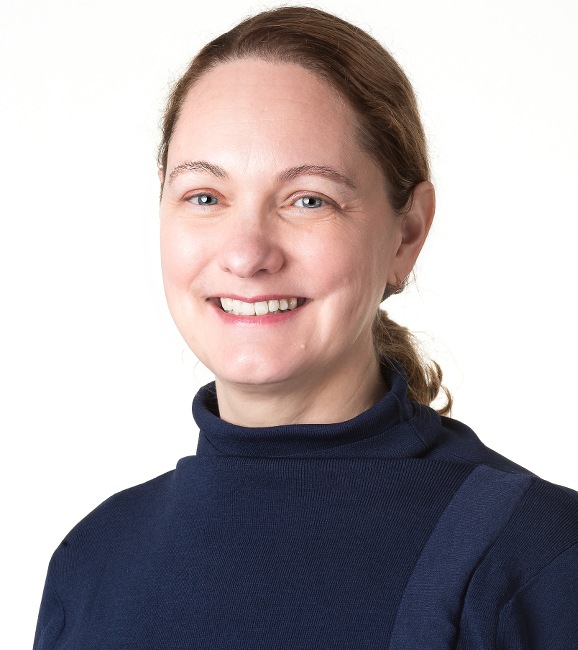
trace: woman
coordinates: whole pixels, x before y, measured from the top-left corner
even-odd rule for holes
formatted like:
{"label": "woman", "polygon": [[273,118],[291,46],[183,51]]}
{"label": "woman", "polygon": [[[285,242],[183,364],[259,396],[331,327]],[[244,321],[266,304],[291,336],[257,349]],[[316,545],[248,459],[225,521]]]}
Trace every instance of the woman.
{"label": "woman", "polygon": [[160,151],[162,267],[167,299],[174,321],[191,349],[215,374],[215,382],[200,391],[192,406],[200,431],[197,456],[181,459],[175,471],[110,498],[77,526],[57,549],[48,571],[35,648],[566,648],[578,647],[578,504],[575,493],[546,483],[484,447],[470,429],[448,417],[450,397],[439,415],[429,405],[441,389],[441,371],[421,361],[408,332],[388,319],[379,302],[402,289],[429,231],[435,208],[424,137],[411,86],[391,56],[364,32],[324,12],[307,8],[284,8],[256,15],[204,47],[174,89],[167,108]]}

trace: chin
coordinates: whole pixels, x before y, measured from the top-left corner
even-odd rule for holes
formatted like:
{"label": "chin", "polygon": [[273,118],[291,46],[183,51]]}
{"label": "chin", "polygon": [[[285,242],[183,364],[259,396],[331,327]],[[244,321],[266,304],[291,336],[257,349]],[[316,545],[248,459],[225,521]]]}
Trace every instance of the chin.
{"label": "chin", "polygon": [[303,373],[299,369],[288,364],[286,360],[280,359],[277,354],[275,359],[257,358],[253,357],[234,360],[232,359],[223,364],[212,364],[212,368],[209,366],[219,383],[239,386],[256,387],[260,386],[264,388],[293,380]]}
{"label": "chin", "polygon": [[214,373],[218,383],[233,385],[240,387],[260,387],[264,388],[282,383],[292,379],[291,375],[285,370],[277,372],[268,369],[261,368],[250,371],[239,371],[237,372],[229,370],[221,373]]}

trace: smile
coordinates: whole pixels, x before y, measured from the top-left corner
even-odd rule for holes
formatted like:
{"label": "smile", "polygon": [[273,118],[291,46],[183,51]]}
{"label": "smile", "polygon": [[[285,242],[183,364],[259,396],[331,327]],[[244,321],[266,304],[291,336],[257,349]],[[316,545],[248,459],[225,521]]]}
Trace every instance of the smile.
{"label": "smile", "polygon": [[263,316],[292,310],[303,304],[306,300],[294,297],[268,300],[267,301],[247,302],[235,299],[223,297],[219,299],[223,311],[238,316]]}

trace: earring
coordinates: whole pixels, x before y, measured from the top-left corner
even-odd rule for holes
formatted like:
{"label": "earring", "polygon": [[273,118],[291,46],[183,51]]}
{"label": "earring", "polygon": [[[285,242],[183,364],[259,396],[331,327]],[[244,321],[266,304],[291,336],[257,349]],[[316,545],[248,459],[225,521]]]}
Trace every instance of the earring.
{"label": "earring", "polygon": [[407,276],[403,281],[398,281],[397,277],[396,275],[396,280],[397,284],[387,284],[382,297],[382,302],[388,298],[392,295],[396,294],[400,294],[405,288],[407,284]]}

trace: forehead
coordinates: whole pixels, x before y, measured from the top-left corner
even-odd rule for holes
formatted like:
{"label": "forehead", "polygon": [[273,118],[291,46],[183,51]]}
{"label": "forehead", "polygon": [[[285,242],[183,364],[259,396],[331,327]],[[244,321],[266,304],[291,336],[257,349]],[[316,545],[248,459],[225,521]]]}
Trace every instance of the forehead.
{"label": "forehead", "polygon": [[240,102],[240,106],[266,110],[276,103],[278,107],[292,103],[307,106],[311,99],[321,109],[326,102],[332,105],[333,110],[349,113],[347,117],[354,117],[347,103],[337,91],[324,79],[296,63],[268,61],[255,58],[244,58],[218,64],[202,75],[190,90],[188,95],[194,95],[196,101],[218,101],[222,95],[233,96]]}
{"label": "forehead", "polygon": [[270,62],[257,59],[242,59],[220,64],[203,75],[190,90],[181,110],[169,148],[169,157],[183,147],[207,148],[217,144],[221,147],[252,143],[252,146],[280,150],[280,145],[306,148],[312,152],[325,150],[327,157],[345,158],[355,143],[357,122],[355,114],[345,99],[323,79],[297,64]]}

